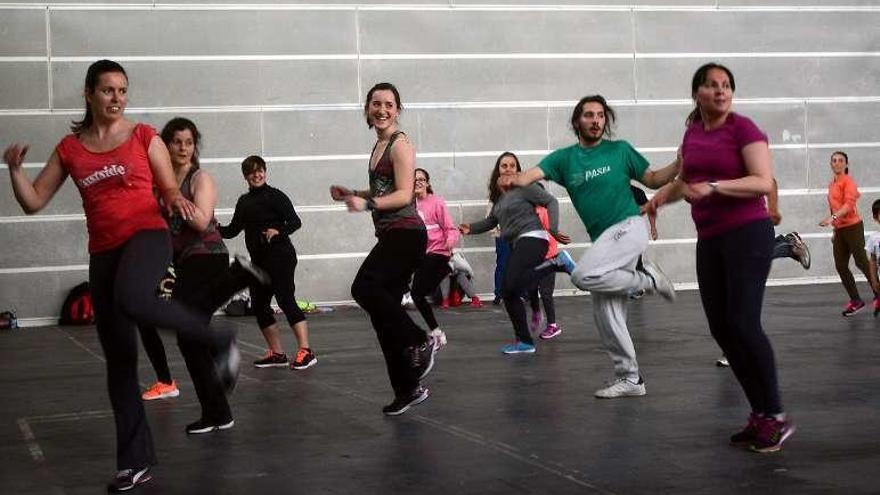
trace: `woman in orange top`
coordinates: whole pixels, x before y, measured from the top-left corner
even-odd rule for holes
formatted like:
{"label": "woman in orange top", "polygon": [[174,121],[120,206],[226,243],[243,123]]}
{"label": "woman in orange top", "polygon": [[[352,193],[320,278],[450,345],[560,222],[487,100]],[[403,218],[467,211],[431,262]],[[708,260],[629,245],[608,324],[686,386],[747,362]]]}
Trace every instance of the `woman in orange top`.
{"label": "woman in orange top", "polygon": [[829,186],[828,199],[830,214],[819,223],[820,226],[832,226],[834,230],[832,237],[833,253],[835,266],[850,300],[842,312],[842,316],[851,316],[863,309],[865,305],[859,294],[853,275],[849,268],[849,260],[852,255],[858,269],[868,278],[868,262],[865,251],[864,226],[857,209],[856,203],[860,195],[856,183],[848,173],[848,157],[843,151],[835,151],[831,156],[830,165],[834,176]]}

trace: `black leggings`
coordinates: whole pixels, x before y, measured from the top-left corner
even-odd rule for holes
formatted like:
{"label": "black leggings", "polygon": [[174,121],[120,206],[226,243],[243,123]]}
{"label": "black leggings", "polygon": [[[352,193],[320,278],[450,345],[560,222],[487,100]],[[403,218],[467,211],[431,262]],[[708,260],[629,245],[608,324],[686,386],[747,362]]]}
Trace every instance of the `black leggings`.
{"label": "black leggings", "polygon": [[450,271],[449,264],[450,257],[443,255],[429,252],[419,266],[414,275],[411,293],[414,303],[420,313],[431,331],[439,327],[432,309],[426,298],[427,295],[434,293],[442,280],[449,275]]}
{"label": "black leggings", "polygon": [[556,324],[555,307],[553,296],[555,290],[556,272],[548,274],[541,278],[536,289],[532,290],[529,295],[531,307],[534,313],[540,310],[539,305],[542,302],[546,319],[548,324]]}
{"label": "black leggings", "polygon": [[266,271],[271,279],[271,286],[252,285],[250,289],[255,315],[260,329],[264,329],[276,323],[273,311],[270,304],[273,294],[278,305],[286,317],[291,327],[307,319],[298,305],[295,296],[295,271],[297,263],[296,251],[289,242],[270,244],[267,251],[259,253],[251,253],[253,263]]}
{"label": "black leggings", "polygon": [[754,412],[770,415],[781,413],[782,409],[778,388],[776,368],[772,346],[761,325],[761,316],[764,291],[770,268],[774,243],[772,222],[767,219],[753,222],[729,232],[706,239],[698,240],[696,252],[696,267],[701,299],[712,335],[727,357],[733,372],[740,383]]}
{"label": "black leggings", "polygon": [[391,385],[396,396],[404,396],[412,392],[419,384],[419,380],[409,367],[404,350],[409,347],[421,345],[426,342],[426,334],[409,316],[401,304],[401,298],[407,290],[409,281],[425,255],[427,236],[425,230],[405,229],[393,229],[379,234],[377,243],[362,264],[352,284],[351,293],[356,302],[368,313],[382,349]]}
{"label": "black leggings", "polygon": [[[232,419],[231,411],[222,382],[217,375],[214,363],[215,348],[184,336],[178,336],[178,346],[184,359],[201,406],[201,419],[211,424],[225,424]],[[175,267],[177,278],[173,291],[173,298],[188,304],[202,304],[195,299],[205,286],[217,283],[229,269],[228,253],[193,255],[177,263]],[[141,339],[160,381],[169,384],[171,380],[163,344],[155,327],[140,326]],[[243,288],[247,280],[240,276],[237,286]],[[167,375],[167,382],[163,377],[160,366]],[[150,346],[156,347],[150,351]]]}
{"label": "black leggings", "polygon": [[118,469],[138,468],[156,463],[155,453],[141,398],[137,372],[138,350],[135,323],[176,330],[180,336],[208,345],[228,345],[233,334],[212,332],[208,326],[210,312],[192,309],[175,300],[165,301],[157,297],[157,285],[164,274],[171,257],[171,243],[167,230],[144,230],[135,234],[121,247],[90,255],[89,274],[91,293],[96,315],[97,332],[106,360],[108,390],[116,424]]}
{"label": "black leggings", "polygon": [[520,237],[513,244],[505,269],[501,295],[515,332],[516,339],[522,342],[530,344],[534,343],[528,326],[525,308],[521,296],[535,288],[539,280],[554,270],[552,266],[540,271],[534,269],[544,261],[549,244],[547,240],[533,237]]}

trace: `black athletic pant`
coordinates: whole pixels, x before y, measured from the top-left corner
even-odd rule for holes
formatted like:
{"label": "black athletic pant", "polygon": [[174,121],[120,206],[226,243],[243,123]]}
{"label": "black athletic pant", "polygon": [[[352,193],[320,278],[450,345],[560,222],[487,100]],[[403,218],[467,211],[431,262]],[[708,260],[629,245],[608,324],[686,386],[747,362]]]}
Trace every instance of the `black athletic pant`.
{"label": "black athletic pant", "polygon": [[451,257],[434,253],[428,253],[414,274],[411,295],[415,305],[431,331],[439,327],[431,306],[427,300],[427,295],[434,293],[442,280],[450,274],[449,261]]}
{"label": "black athletic pant", "polygon": [[553,296],[555,289],[556,273],[554,272],[546,275],[540,279],[537,288],[531,291],[529,295],[531,305],[533,312],[540,311],[539,304],[543,304],[545,316],[548,324],[552,324],[556,323],[555,310],[555,306]]}
{"label": "black athletic pant", "polygon": [[167,230],[144,230],[135,234],[121,247],[90,255],[89,275],[91,292],[96,315],[97,332],[106,360],[108,390],[116,424],[118,469],[138,468],[156,463],[156,459],[150,432],[141,399],[137,371],[138,350],[136,324],[141,324],[176,330],[181,335],[206,344],[228,345],[232,334],[212,332],[208,326],[210,313],[190,309],[178,301],[164,301],[157,296],[157,285],[163,276],[171,258],[171,243]]}
{"label": "black athletic pant", "polygon": [[155,327],[147,326],[139,326],[138,328],[143,348],[157,376],[157,381],[167,384],[172,384],[172,379],[164,345]]}
{"label": "black athletic pant", "polygon": [[250,253],[253,263],[267,272],[271,279],[271,286],[267,287],[255,284],[250,287],[250,291],[255,315],[260,329],[264,329],[276,323],[273,310],[270,305],[273,294],[279,307],[285,315],[291,327],[300,322],[306,320],[304,313],[298,306],[295,295],[295,271],[297,264],[297,256],[293,245],[289,242],[274,242],[267,245],[264,251]]}
{"label": "black athletic pant", "polygon": [[419,346],[426,342],[426,334],[409,316],[400,303],[403,295],[407,290],[409,281],[425,255],[427,235],[425,230],[409,229],[393,229],[379,234],[377,243],[362,264],[352,284],[351,293],[356,302],[368,313],[382,349],[391,385],[397,397],[408,395],[419,385],[418,377],[411,370],[405,352],[408,347]]}
{"label": "black athletic pant", "polygon": [[[201,419],[211,424],[226,424],[233,418],[222,382],[217,375],[214,360],[216,349],[185,336],[178,336],[178,346],[184,359],[201,406]],[[188,304],[201,306],[207,303],[195,299],[204,287],[211,286],[229,278],[223,275],[230,270],[227,253],[193,255],[179,262],[175,266],[177,277],[172,298]],[[148,339],[153,346],[157,343],[163,359],[162,363],[170,381],[170,375],[163,345],[155,327],[140,326],[140,330],[145,349],[148,349]],[[160,381],[164,381],[152,354],[147,350]],[[237,288],[244,288],[247,278],[238,276]]]}
{"label": "black athletic pant", "polygon": [[869,281],[869,264],[865,248],[864,225],[861,221],[856,224],[841,228],[835,229],[832,238],[832,251],[836,270],[851,301],[861,300],[854,277],[849,267],[849,260],[852,256],[856,266]]}
{"label": "black athletic pant", "polygon": [[774,241],[772,223],[767,219],[750,223],[729,232],[706,239],[697,240],[696,265],[700,294],[711,333],[727,357],[733,372],[740,383],[754,412],[770,415],[782,412],[773,349],[761,325],[761,316],[764,291],[770,268]]}
{"label": "black athletic pant", "polygon": [[534,343],[528,327],[526,312],[521,295],[526,294],[536,287],[538,281],[548,273],[553,272],[555,267],[549,267],[543,271],[534,269],[544,261],[549,244],[547,240],[534,237],[520,237],[514,243],[506,264],[501,294],[509,317],[514,328],[516,339],[527,344]]}

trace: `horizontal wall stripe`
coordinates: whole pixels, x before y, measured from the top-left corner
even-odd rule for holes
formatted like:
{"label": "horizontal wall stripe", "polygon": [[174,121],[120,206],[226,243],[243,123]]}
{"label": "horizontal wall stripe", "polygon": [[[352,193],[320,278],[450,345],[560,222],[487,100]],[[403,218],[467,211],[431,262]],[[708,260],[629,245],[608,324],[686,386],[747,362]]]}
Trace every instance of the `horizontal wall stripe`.
{"label": "horizontal wall stripe", "polygon": [[697,5],[612,5],[528,4],[518,5],[437,3],[433,4],[370,4],[366,3],[330,4],[311,3],[301,4],[175,4],[155,2],[99,3],[55,3],[51,2],[33,3],[2,2],[0,6],[0,10],[25,10],[92,11],[96,10],[125,11],[150,10],[171,11],[269,11],[294,10],[399,11],[435,11],[526,12],[559,11],[600,12],[712,12],[723,13],[766,12],[861,13],[880,12],[879,6],[751,6]]}
{"label": "horizontal wall stripe", "polygon": [[[281,105],[235,105],[184,107],[127,107],[126,112],[136,114],[222,113],[245,112],[300,112],[323,111],[360,111],[363,103],[355,102],[344,103]],[[496,101],[474,102],[407,102],[406,109],[434,110],[459,109],[491,109],[568,108],[575,104],[576,100],[542,100],[540,101]],[[735,105],[742,106],[842,103],[880,103],[880,94],[870,96],[795,97],[736,98]],[[0,116],[55,116],[66,115],[80,117],[84,111],[80,108],[23,108],[19,109],[0,109]],[[611,99],[607,102],[614,107],[692,106],[690,99],[634,99],[619,100]]]}
{"label": "horizontal wall stripe", "polygon": [[0,63],[28,62],[86,63],[105,58],[121,62],[192,62],[215,61],[325,61],[348,60],[575,60],[678,59],[789,58],[867,58],[880,57],[880,52],[696,52],[654,53],[632,52],[608,53],[431,53],[365,54],[292,54],[258,55],[144,55],[135,56],[108,53],[86,56],[0,56]]}
{"label": "horizontal wall stripe", "polygon": [[[73,265],[40,266],[8,268],[0,268],[0,275],[76,271],[88,271],[88,264],[77,264]],[[364,258],[370,253],[366,252],[344,252],[340,253],[300,254],[297,257],[299,261],[342,259],[357,259]],[[677,239],[661,239],[649,242],[650,245],[670,245],[683,246],[696,244],[697,238],[681,238]],[[475,253],[495,253],[495,246],[477,247],[459,248],[463,254]],[[809,233],[799,234],[802,239],[830,239],[832,235],[830,231],[819,233]],[[592,247],[592,242],[572,243],[565,245],[565,249],[579,249]],[[864,235],[869,236],[875,232],[867,230]]]}

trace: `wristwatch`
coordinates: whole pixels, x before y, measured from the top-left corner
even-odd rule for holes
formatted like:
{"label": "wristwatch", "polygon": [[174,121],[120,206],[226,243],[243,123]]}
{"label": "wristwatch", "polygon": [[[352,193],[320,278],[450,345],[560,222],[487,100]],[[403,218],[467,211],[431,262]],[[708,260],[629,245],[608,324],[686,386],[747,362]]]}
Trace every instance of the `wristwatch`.
{"label": "wristwatch", "polygon": [[377,209],[377,205],[375,201],[372,197],[366,199],[366,209],[369,210],[375,210]]}

